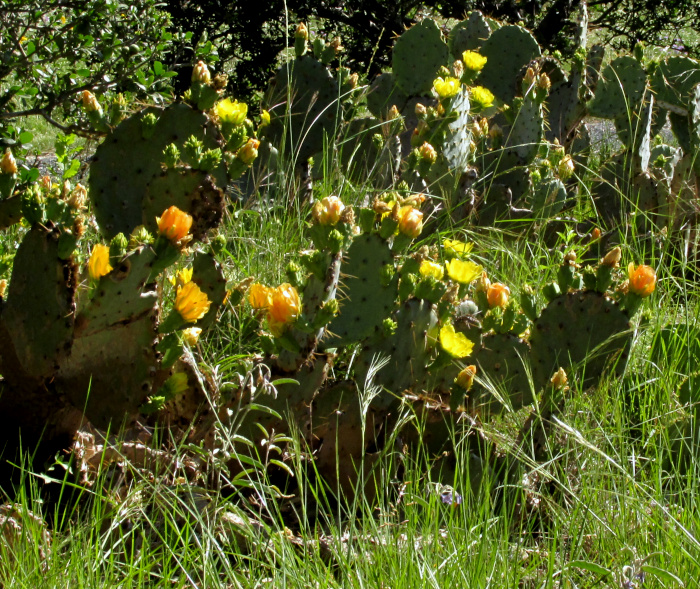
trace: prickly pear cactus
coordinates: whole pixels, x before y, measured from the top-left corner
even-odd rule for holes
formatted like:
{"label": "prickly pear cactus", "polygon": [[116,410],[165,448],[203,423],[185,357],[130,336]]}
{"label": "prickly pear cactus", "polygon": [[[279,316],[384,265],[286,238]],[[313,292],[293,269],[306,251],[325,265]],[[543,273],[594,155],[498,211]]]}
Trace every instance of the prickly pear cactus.
{"label": "prickly pear cactus", "polygon": [[462,21],[453,27],[449,35],[449,47],[451,52],[454,56],[458,56],[467,50],[479,50],[491,34],[491,28],[480,11],[473,11],[466,20]]}
{"label": "prickly pear cactus", "polygon": [[537,388],[545,386],[556,370],[561,367],[569,374],[586,359],[583,388],[587,388],[596,382],[607,368],[618,374],[624,370],[632,341],[632,334],[629,315],[617,303],[604,294],[593,291],[577,291],[559,295],[551,301],[534,323],[530,338],[533,380]]}
{"label": "prickly pear cactus", "polygon": [[[223,138],[205,114],[185,104],[174,104],[165,109],[150,108],[130,117],[118,125],[97,148],[90,169],[89,192],[98,224],[103,235],[109,239],[120,233],[128,235],[138,226],[144,224],[152,225],[155,221],[151,218],[154,207],[170,202],[174,204],[185,201],[184,186],[179,185],[179,176],[164,175],[162,169],[165,147],[174,142],[181,151],[185,142],[193,136],[203,142],[205,149],[215,149],[222,146]],[[184,184],[191,188],[197,180],[204,181],[204,187],[193,188],[198,194],[212,184],[221,189],[227,185],[227,176],[224,164],[220,163],[210,172],[211,181],[203,174],[190,175]],[[159,215],[168,207],[164,206],[155,214]],[[149,206],[144,214],[144,200]],[[186,213],[190,207],[182,207]]]}
{"label": "prickly pear cactus", "polygon": [[629,113],[637,110],[645,94],[647,85],[646,73],[638,60],[630,56],[622,56],[615,59],[604,69],[593,100],[588,104],[589,112],[592,116],[604,118],[628,117]]}
{"label": "prickly pear cactus", "polygon": [[443,39],[437,24],[432,19],[425,19],[404,32],[398,39],[394,47],[392,57],[392,69],[397,83],[407,95],[423,95],[429,92],[441,67],[448,65],[449,51]]}
{"label": "prickly pear cactus", "polygon": [[479,79],[480,83],[487,88],[501,101],[506,104],[511,104],[517,93],[517,82],[518,72],[531,61],[540,56],[541,51],[534,37],[527,30],[515,25],[508,25],[500,28],[492,33],[481,49],[481,54],[487,57],[488,61],[481,72]]}

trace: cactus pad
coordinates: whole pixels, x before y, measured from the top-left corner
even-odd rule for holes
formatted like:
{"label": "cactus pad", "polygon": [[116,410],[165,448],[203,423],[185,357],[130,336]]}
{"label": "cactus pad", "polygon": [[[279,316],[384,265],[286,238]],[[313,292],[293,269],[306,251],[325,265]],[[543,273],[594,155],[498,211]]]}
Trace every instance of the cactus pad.
{"label": "cactus pad", "polygon": [[[16,254],[6,302],[3,307],[1,320],[11,340],[0,344],[0,357],[4,348],[10,341],[21,370],[33,379],[44,380],[54,375],[60,362],[70,353],[74,321],[76,280],[74,263],[70,260],[61,260],[58,255],[58,231],[51,232],[40,226],[35,226],[25,236]],[[11,382],[22,376],[9,369],[3,375]]]}
{"label": "cactus pad", "polygon": [[585,359],[582,387],[587,388],[594,385],[606,368],[612,366],[616,374],[620,374],[625,366],[632,339],[629,318],[619,305],[604,295],[593,291],[577,291],[558,296],[551,301],[534,324],[530,338],[533,378],[537,388],[544,387],[560,366],[569,374],[572,367],[578,367]]}
{"label": "cactus pad", "polygon": [[397,85],[395,77],[392,73],[382,73],[373,80],[367,94],[367,106],[372,115],[380,119],[385,119],[389,110],[394,104],[400,112],[404,107],[408,99],[407,94]]}
{"label": "cactus pad", "polygon": [[201,328],[206,327],[215,321],[217,314],[224,302],[227,296],[226,281],[221,266],[214,258],[211,254],[200,252],[195,255],[193,262],[193,270],[192,281],[197,284],[200,288],[207,296],[211,304],[209,311],[194,326]]}
{"label": "cactus pad", "polygon": [[399,86],[409,95],[417,95],[429,93],[441,67],[448,65],[449,53],[448,47],[443,40],[437,24],[432,19],[426,19],[411,27],[400,36],[393,49],[392,62],[393,73]]}
{"label": "cactus pad", "polygon": [[[121,232],[127,235],[136,227],[144,223],[143,203],[151,183],[161,177],[161,164],[165,147],[174,142],[180,148],[189,137],[193,135],[204,143],[205,150],[219,147],[220,133],[204,114],[184,104],[174,104],[163,110],[150,108],[127,119],[112,131],[97,149],[90,168],[89,193],[92,200],[95,214],[102,234],[109,239]],[[143,117],[150,113],[156,114],[158,118],[151,136],[147,139],[143,136]],[[222,162],[211,174],[217,187],[225,187],[228,181],[225,168]],[[151,192],[151,199],[160,198],[154,188]]]}
{"label": "cactus pad", "polygon": [[284,144],[294,157],[304,161],[324,148],[324,137],[335,137],[338,125],[339,97],[340,91],[337,80],[323,64],[310,56],[304,56],[291,61],[281,67],[271,81],[265,102],[272,118],[268,132],[268,136],[275,145],[279,145],[284,136]]}
{"label": "cactus pad", "polygon": [[481,53],[488,59],[479,77],[480,83],[491,91],[502,103],[511,104],[516,95],[516,81],[519,71],[532,60],[540,56],[541,52],[539,46],[533,36],[527,30],[515,25],[508,25],[500,28],[492,33],[481,49]]}
{"label": "cactus pad", "polygon": [[470,104],[468,91],[466,87],[462,87],[459,94],[452,100],[452,108],[457,114],[457,119],[448,124],[447,132],[443,146],[443,155],[450,170],[464,170],[467,164],[468,157],[470,152],[471,134],[469,130],[469,114]]}
{"label": "cactus pad", "polygon": [[453,56],[460,57],[465,50],[477,50],[481,47],[491,34],[491,29],[480,11],[473,11],[467,19],[456,24],[452,29],[450,33],[448,42],[450,50]]}
{"label": "cactus pad", "polygon": [[346,254],[347,262],[342,265],[339,302],[340,308],[339,314],[328,326],[328,338],[323,342],[326,347],[336,347],[358,341],[381,329],[382,321],[390,316],[397,294],[395,279],[388,285],[382,285],[382,271],[387,264],[393,265],[393,257],[386,242],[377,235],[360,235],[354,239]]}
{"label": "cactus pad", "polygon": [[660,63],[651,77],[651,84],[658,100],[685,109],[690,99],[694,86],[700,82],[700,63],[693,59],[682,56],[671,56]]}
{"label": "cactus pad", "polygon": [[621,56],[612,61],[603,71],[601,79],[598,83],[595,96],[588,106],[590,115],[603,118],[627,117],[629,112],[636,112],[644,96],[646,89],[646,74],[640,62],[631,56]]}

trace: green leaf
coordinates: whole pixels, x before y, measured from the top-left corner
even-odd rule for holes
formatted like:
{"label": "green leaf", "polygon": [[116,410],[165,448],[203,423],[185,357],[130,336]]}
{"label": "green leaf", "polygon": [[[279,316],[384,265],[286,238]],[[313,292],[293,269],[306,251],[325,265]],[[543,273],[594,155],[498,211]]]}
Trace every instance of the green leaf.
{"label": "green leaf", "polygon": [[163,73],[164,69],[162,63],[159,61],[155,61],[153,64],[153,70],[156,76],[161,76]]}
{"label": "green leaf", "polygon": [[87,77],[90,76],[91,72],[89,69],[85,68],[81,68],[76,71],[76,74],[83,77]]}
{"label": "green leaf", "polygon": [[675,575],[664,569],[650,565],[645,564],[641,567],[644,572],[652,575],[656,577],[666,583],[675,584],[680,587],[685,587],[685,586],[681,579]]}
{"label": "green leaf", "polygon": [[567,568],[575,567],[581,569],[586,570],[595,574],[603,576],[607,576],[611,574],[610,570],[596,563],[588,561],[579,560],[575,560],[568,563],[566,567]]}
{"label": "green leaf", "polygon": [[32,133],[28,131],[23,131],[19,136],[19,140],[21,144],[30,144],[33,139],[33,135]]}
{"label": "green leaf", "polygon": [[77,159],[73,159],[68,169],[64,171],[63,176],[63,180],[71,178],[77,174],[80,169],[80,161]]}

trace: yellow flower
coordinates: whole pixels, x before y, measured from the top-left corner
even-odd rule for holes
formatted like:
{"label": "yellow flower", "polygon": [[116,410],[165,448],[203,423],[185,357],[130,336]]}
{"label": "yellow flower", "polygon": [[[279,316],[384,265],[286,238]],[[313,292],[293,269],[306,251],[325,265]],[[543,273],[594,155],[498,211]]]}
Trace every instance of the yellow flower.
{"label": "yellow flower", "polygon": [[204,317],[209,310],[211,303],[206,295],[195,282],[189,282],[177,289],[175,303],[175,309],[186,322],[193,323]]}
{"label": "yellow flower", "polygon": [[411,206],[405,206],[400,208],[398,212],[399,220],[399,231],[405,235],[412,238],[417,238],[420,234],[422,230],[422,223],[423,213],[419,211]]}
{"label": "yellow flower", "polygon": [[478,72],[482,70],[487,61],[487,57],[480,54],[477,52],[468,50],[463,52],[462,56],[462,60],[466,69],[474,72]]}
{"label": "yellow flower", "polygon": [[470,98],[472,105],[480,110],[492,106],[495,97],[487,88],[480,86],[475,86],[470,89]]}
{"label": "yellow flower", "polygon": [[61,23],[64,24],[65,24],[67,19],[66,19],[65,15],[62,15],[60,18]]}
{"label": "yellow flower", "polygon": [[172,285],[178,288],[184,285],[192,280],[193,270],[192,268],[185,268],[180,270],[179,270],[175,276],[170,277],[170,281]]}
{"label": "yellow flower", "polygon": [[237,158],[245,164],[251,164],[256,158],[258,154],[258,150],[260,143],[258,139],[250,138],[244,146],[240,148],[236,155]]}
{"label": "yellow flower", "polygon": [[476,366],[472,365],[466,367],[456,376],[455,383],[459,386],[468,391],[472,387],[475,376],[477,372]]}
{"label": "yellow flower", "polygon": [[488,286],[487,292],[487,300],[490,307],[499,307],[503,308],[507,305],[510,293],[510,289],[505,285],[501,283],[493,283]]}
{"label": "yellow flower", "polygon": [[183,341],[189,345],[190,347],[194,347],[197,343],[202,331],[202,328],[193,327],[182,330],[182,337]]}
{"label": "yellow flower", "polygon": [[103,244],[98,244],[94,246],[89,260],[88,267],[89,274],[92,279],[98,279],[107,274],[113,269],[109,262],[109,247]]}
{"label": "yellow flower", "polygon": [[440,99],[443,99],[452,97],[459,93],[461,84],[459,79],[451,77],[446,77],[444,80],[441,76],[434,80],[433,86]]}
{"label": "yellow flower", "polygon": [[340,219],[342,213],[345,208],[345,206],[337,196],[331,195],[316,202],[312,210],[312,216],[315,222],[322,225],[336,225]]}
{"label": "yellow flower", "polygon": [[296,320],[301,312],[301,302],[296,288],[288,283],[284,283],[272,291],[271,303],[268,309],[268,325],[270,330],[274,336],[279,337],[282,333],[286,325]]}
{"label": "yellow flower", "polygon": [[456,358],[463,358],[470,355],[474,346],[473,342],[467,338],[464,334],[456,332],[452,323],[447,323],[440,329],[439,336],[439,340],[442,347],[447,353]]}
{"label": "yellow flower", "polygon": [[272,295],[273,289],[259,283],[255,283],[250,286],[248,297],[248,300],[251,306],[255,309],[268,309],[272,304]]}
{"label": "yellow flower", "polygon": [[263,110],[261,113],[260,118],[261,120],[260,127],[263,127],[270,124],[271,118],[270,114],[267,110]]}
{"label": "yellow flower", "polygon": [[629,291],[643,298],[652,294],[655,288],[657,278],[654,269],[649,266],[643,265],[635,267],[634,263],[630,263],[628,267]]}
{"label": "yellow flower", "polygon": [[247,104],[226,98],[215,105],[215,111],[221,121],[235,125],[240,125],[245,121],[247,114],[248,107]]}
{"label": "yellow flower", "polygon": [[444,275],[444,271],[441,265],[434,262],[427,260],[421,262],[419,269],[420,274],[425,277],[431,276],[438,280],[442,279]]}
{"label": "yellow flower", "polygon": [[178,243],[186,237],[191,227],[193,221],[193,217],[173,205],[166,210],[161,217],[156,218],[160,234],[164,236],[174,244]]}
{"label": "yellow flower", "polygon": [[449,277],[453,280],[462,284],[468,284],[480,276],[483,269],[482,267],[470,261],[462,261],[455,258],[446,263],[447,272]]}
{"label": "yellow flower", "polygon": [[466,255],[470,253],[473,248],[473,244],[456,240],[445,239],[443,242],[445,253],[448,257],[461,257]]}

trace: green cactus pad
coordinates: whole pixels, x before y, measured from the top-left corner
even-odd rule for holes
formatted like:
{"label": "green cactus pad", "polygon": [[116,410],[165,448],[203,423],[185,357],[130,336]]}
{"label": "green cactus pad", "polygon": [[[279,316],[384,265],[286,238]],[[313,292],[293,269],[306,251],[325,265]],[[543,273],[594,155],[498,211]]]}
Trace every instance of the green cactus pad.
{"label": "green cactus pad", "polygon": [[[526,341],[512,334],[503,334],[493,333],[483,337],[481,349],[476,353],[473,359],[477,367],[477,376],[483,383],[490,383],[485,386],[476,384],[468,396],[470,404],[480,411],[491,412],[501,410],[504,406],[501,400],[508,406],[515,410],[531,403],[533,399],[531,386],[526,366],[530,352],[530,347]],[[497,398],[507,394],[507,399]]]}
{"label": "green cactus pad", "polygon": [[[10,356],[16,358],[22,371],[29,377],[38,381],[48,379],[56,373],[60,363],[70,354],[74,322],[76,280],[76,269],[73,261],[60,259],[58,253],[58,231],[51,232],[40,226],[34,226],[25,236],[16,253],[6,301],[2,311],[2,322],[11,340],[0,343],[0,356],[4,356],[3,349],[7,346],[14,348]],[[8,367],[3,376],[10,382],[23,377]]]}
{"label": "green cactus pad", "polygon": [[142,208],[143,212],[142,223],[151,233],[158,234],[157,217],[161,217],[165,210],[171,206],[175,206],[194,217],[190,232],[195,240],[201,240],[209,230],[217,227],[223,218],[224,195],[223,190],[217,186],[213,177],[206,173],[198,170],[186,169],[169,169],[163,171],[149,183],[144,195]]}
{"label": "green cactus pad", "polygon": [[199,252],[195,256],[193,262],[193,268],[192,281],[199,286],[202,291],[206,294],[211,304],[210,308],[206,315],[196,322],[195,327],[203,328],[212,324],[216,319],[218,312],[227,296],[226,281],[221,266],[214,258],[211,254]]}
{"label": "green cactus pad", "polygon": [[524,99],[508,134],[504,148],[506,155],[513,154],[517,157],[516,165],[527,165],[534,160],[538,152],[543,133],[544,120],[541,106],[531,94]]}
{"label": "green cactus pad", "polygon": [[76,316],[73,348],[70,356],[62,365],[56,377],[56,385],[79,409],[85,409],[86,416],[96,427],[107,427],[112,419],[116,425],[127,415],[135,413],[153,391],[152,387],[159,365],[156,353],[158,298],[154,285],[146,283],[156,254],[145,246],[124,259],[107,275],[101,278],[94,296]]}
{"label": "green cactus pad", "polygon": [[339,91],[338,83],[327,67],[312,57],[304,56],[291,61],[281,67],[271,81],[265,101],[272,118],[267,134],[268,138],[276,145],[280,145],[284,139],[285,150],[299,160],[304,161],[324,148],[324,137],[328,137],[330,142],[336,134],[340,120]]}
{"label": "green cactus pad", "polygon": [[448,65],[449,55],[449,50],[442,38],[438,25],[432,19],[425,19],[404,32],[398,39],[393,49],[392,60],[392,70],[398,84],[407,95],[417,95],[429,93],[441,67]]}
{"label": "green cactus pad", "polygon": [[693,59],[682,56],[672,56],[660,62],[658,66],[651,77],[651,84],[658,100],[680,108],[686,109],[694,88],[700,81],[700,63]]}
{"label": "green cactus pad", "polygon": [[19,222],[22,218],[22,197],[18,195],[0,201],[0,230],[3,230]]}
{"label": "green cactus pad", "polygon": [[392,73],[382,73],[373,80],[369,88],[367,95],[367,107],[373,116],[380,119],[385,119],[391,107],[395,105],[401,113],[408,99],[408,95],[397,84],[395,77]]}
{"label": "green cactus pad", "polygon": [[540,56],[541,52],[539,46],[533,36],[527,30],[515,25],[506,25],[494,31],[482,47],[481,52],[488,60],[480,74],[479,82],[493,93],[497,99],[507,104],[511,104],[517,93],[517,79],[519,71],[532,60]]}
{"label": "green cactus pad", "polygon": [[[90,169],[89,192],[101,233],[109,239],[120,233],[127,235],[144,221],[143,203],[152,182],[162,176],[161,165],[164,147],[174,142],[180,149],[192,134],[204,143],[204,149],[216,149],[222,139],[218,131],[209,121],[206,115],[184,104],[174,104],[163,110],[150,108],[127,119],[114,129],[97,148]],[[149,113],[157,114],[158,118],[151,137],[146,140],[142,134],[142,118]],[[223,163],[210,173],[218,187],[225,187],[228,182],[225,167]],[[160,197],[155,191],[151,191],[151,200]]]}
{"label": "green cactus pad", "polygon": [[443,149],[442,153],[448,166],[452,170],[456,170],[463,171],[466,167],[470,151],[471,135],[469,128],[470,119],[469,114],[470,106],[468,88],[462,87],[459,94],[452,99],[452,110],[457,113],[457,119],[449,123],[443,145]]}
{"label": "green cactus pad", "polygon": [[602,76],[597,86],[595,97],[588,103],[589,115],[604,118],[627,117],[629,112],[636,112],[646,92],[647,85],[646,80],[646,74],[640,62],[631,56],[621,56],[612,61],[602,72]]}
{"label": "green cactus pad", "polygon": [[389,361],[381,370],[377,371],[374,383],[398,395],[408,388],[418,393],[428,376],[428,367],[432,346],[427,335],[437,327],[438,317],[432,304],[425,300],[412,299],[402,304],[396,314],[397,329],[390,337],[371,340],[363,345],[356,361],[356,373],[358,382],[364,383],[373,362],[389,356]]}
{"label": "green cactus pad", "polygon": [[537,216],[545,218],[554,216],[562,210],[567,200],[567,192],[563,182],[559,179],[555,178],[541,182],[534,188],[530,207]]}
{"label": "green cactus pad", "polygon": [[[534,324],[530,338],[533,378],[537,389],[544,386],[561,366],[571,378],[572,366],[586,371],[578,374],[583,377],[582,388],[587,388],[596,384],[606,368],[612,367],[616,374],[620,374],[625,366],[632,340],[629,317],[616,303],[604,295],[593,291],[578,291],[558,296],[551,301]],[[585,365],[578,366],[585,361]]]}
{"label": "green cactus pad", "polygon": [[478,50],[489,37],[491,33],[491,29],[481,12],[477,11],[473,11],[468,18],[456,24],[450,32],[448,42],[450,51],[455,58],[460,58],[463,52],[467,50]]}
{"label": "green cactus pad", "polygon": [[338,298],[340,307],[339,315],[328,325],[328,336],[323,343],[326,348],[337,347],[359,341],[381,329],[382,321],[390,316],[397,294],[396,278],[387,286],[382,285],[382,272],[385,265],[393,265],[393,257],[387,243],[378,236],[365,234],[356,237],[348,250],[342,267]]}

